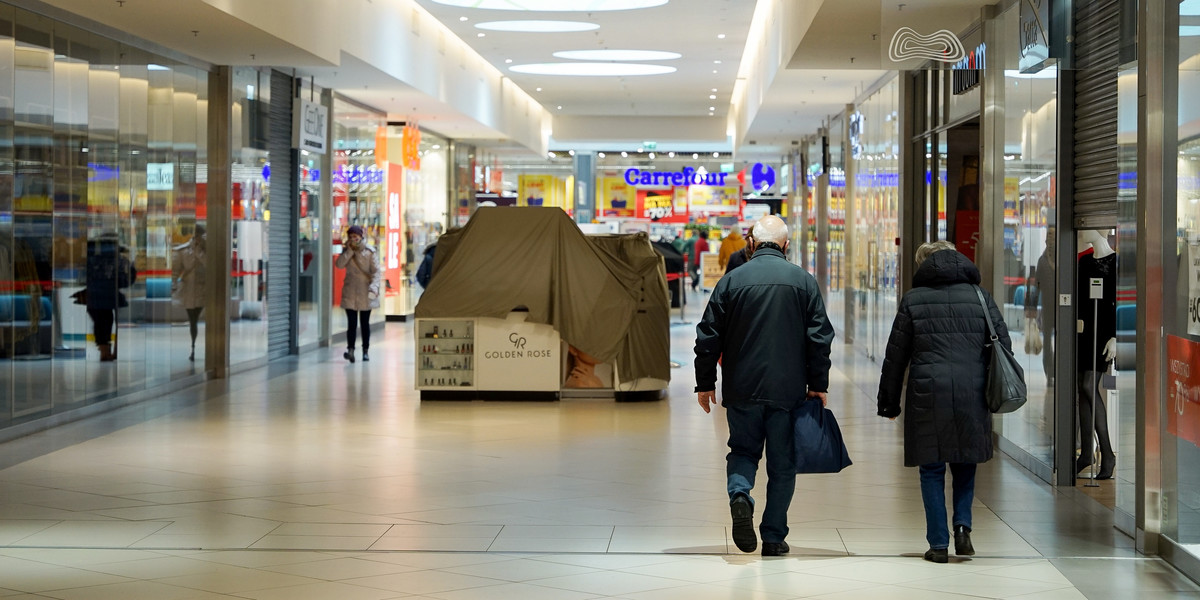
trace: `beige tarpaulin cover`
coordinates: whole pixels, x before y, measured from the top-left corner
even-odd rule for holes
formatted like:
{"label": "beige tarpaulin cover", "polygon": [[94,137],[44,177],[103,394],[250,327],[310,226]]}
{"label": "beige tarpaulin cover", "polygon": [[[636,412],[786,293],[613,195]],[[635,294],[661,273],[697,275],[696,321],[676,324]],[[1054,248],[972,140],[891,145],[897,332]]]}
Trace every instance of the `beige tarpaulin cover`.
{"label": "beige tarpaulin cover", "polygon": [[549,207],[481,207],[462,230],[441,236],[434,255],[434,275],[416,307],[417,318],[504,317],[515,308],[523,307],[529,311],[528,321],[552,325],[567,343],[603,361],[616,361],[625,381],[648,376],[669,381],[668,297],[662,261],[643,235],[609,236],[589,240],[560,208]]}

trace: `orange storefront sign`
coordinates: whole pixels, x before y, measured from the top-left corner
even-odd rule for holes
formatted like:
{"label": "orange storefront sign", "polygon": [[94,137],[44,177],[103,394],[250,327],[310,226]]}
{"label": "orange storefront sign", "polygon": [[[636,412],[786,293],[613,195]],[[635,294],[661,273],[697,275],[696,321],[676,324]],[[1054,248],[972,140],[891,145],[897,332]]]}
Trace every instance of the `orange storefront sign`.
{"label": "orange storefront sign", "polygon": [[1200,446],[1200,343],[1176,336],[1167,336],[1167,395],[1168,401],[1167,412],[1168,430],[1171,434]]}

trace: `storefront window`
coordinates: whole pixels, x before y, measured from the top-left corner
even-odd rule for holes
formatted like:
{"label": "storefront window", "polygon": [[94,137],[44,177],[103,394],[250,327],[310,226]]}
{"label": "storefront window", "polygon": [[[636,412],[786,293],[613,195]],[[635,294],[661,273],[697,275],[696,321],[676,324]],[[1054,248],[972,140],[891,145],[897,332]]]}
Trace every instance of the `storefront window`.
{"label": "storefront window", "polygon": [[[365,243],[375,249],[383,268],[382,249],[387,238],[386,151],[377,152],[378,144],[386,140],[386,120],[385,115],[336,97],[333,108],[332,213],[332,231],[333,261],[341,254],[347,228],[356,225],[363,228]],[[333,307],[340,306],[345,269],[333,268]],[[331,318],[331,331],[335,334],[347,331],[347,322],[342,310],[335,309]],[[371,323],[382,322],[385,318],[385,310],[372,310]]]}
{"label": "storefront window", "polygon": [[[1053,466],[1055,357],[1054,346],[1057,265],[1055,259],[1057,199],[1057,70],[1053,65],[1031,75],[1018,71],[1019,53],[1014,48],[1002,56],[993,53],[987,60],[1002,60],[1004,72],[1004,150],[1003,229],[989,234],[1002,233],[1003,261],[995,266],[1002,275],[1002,286],[994,291],[1011,336],[1014,353],[1024,368],[1029,400],[1023,410],[993,419],[994,426],[999,434],[1027,452],[1049,470]],[[1018,40],[1018,11],[1015,7],[1002,16],[1002,39]]]}
{"label": "storefront window", "polygon": [[[416,280],[416,274],[427,250],[436,244],[439,237],[449,226],[451,221],[449,175],[450,145],[449,140],[420,130],[415,168],[405,168],[403,174],[403,198],[407,199],[403,211],[404,230],[402,234],[407,248],[403,265],[392,270],[392,277],[400,286],[400,294],[389,314],[411,314],[423,288]],[[455,213],[462,216],[456,205]]]}
{"label": "storefront window", "polygon": [[0,72],[10,74],[0,78],[0,428],[203,372],[203,321],[197,312],[195,350],[176,281],[202,287],[190,271],[181,271],[203,224],[203,194],[207,73],[15,8],[0,5]]}
{"label": "storefront window", "polygon": [[1200,405],[1197,401],[1197,390],[1200,385],[1200,109],[1194,100],[1200,92],[1200,38],[1192,34],[1190,20],[1200,18],[1200,2],[1189,0],[1180,4],[1182,26],[1179,41],[1179,63],[1177,197],[1174,204],[1176,228],[1174,232],[1164,231],[1163,235],[1174,239],[1175,256],[1164,257],[1163,262],[1168,265],[1173,262],[1177,268],[1164,270],[1167,274],[1175,272],[1175,280],[1163,280],[1168,294],[1165,304],[1168,308],[1163,317],[1167,338],[1166,397],[1167,434],[1163,444],[1175,446],[1176,459],[1174,473],[1164,473],[1164,489],[1171,489],[1170,480],[1175,479],[1177,494],[1165,533],[1195,555],[1200,555],[1200,426]]}
{"label": "storefront window", "polygon": [[[297,295],[298,338],[297,343],[300,347],[319,341],[321,319],[328,318],[330,308],[320,303],[320,293],[327,283],[322,279],[318,261],[320,244],[325,240],[321,233],[321,189],[323,182],[328,180],[329,174],[323,173],[321,167],[324,156],[301,149],[299,153],[296,216],[298,220],[298,239],[297,243],[299,264],[295,266],[299,272]],[[314,89],[309,83],[304,82],[301,91],[302,97],[318,103],[324,90],[318,86]]]}
{"label": "storefront window", "polygon": [[270,73],[251,68],[238,68],[234,70],[232,92],[232,193],[231,225],[232,263],[230,287],[230,363],[234,365],[258,359],[265,359],[267,355],[267,324],[266,279],[269,215],[269,156],[267,135],[269,130]]}

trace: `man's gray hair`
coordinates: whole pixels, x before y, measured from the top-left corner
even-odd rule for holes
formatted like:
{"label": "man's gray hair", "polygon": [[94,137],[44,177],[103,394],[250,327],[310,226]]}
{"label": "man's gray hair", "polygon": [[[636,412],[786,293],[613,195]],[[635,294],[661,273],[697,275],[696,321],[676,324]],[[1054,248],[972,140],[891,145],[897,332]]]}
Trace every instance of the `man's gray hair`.
{"label": "man's gray hair", "polygon": [[768,215],[759,220],[753,227],[751,232],[756,242],[772,242],[777,244],[782,247],[788,240],[788,229],[786,223],[778,217],[773,215]]}
{"label": "man's gray hair", "polygon": [[935,241],[923,244],[916,250],[915,257],[916,264],[920,266],[934,253],[945,250],[956,250],[955,245],[951,242],[944,240]]}

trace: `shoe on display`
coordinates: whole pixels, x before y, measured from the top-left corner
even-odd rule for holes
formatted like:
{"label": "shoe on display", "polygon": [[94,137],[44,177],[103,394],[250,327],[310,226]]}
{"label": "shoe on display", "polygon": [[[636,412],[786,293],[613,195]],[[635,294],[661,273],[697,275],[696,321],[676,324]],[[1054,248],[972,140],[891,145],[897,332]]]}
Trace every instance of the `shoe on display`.
{"label": "shoe on display", "polygon": [[971,529],[963,525],[956,525],[954,529],[955,554],[959,556],[972,556],[975,554],[970,535]]}
{"label": "shoe on display", "polygon": [[931,548],[924,553],[924,560],[936,563],[943,564],[948,563],[948,549],[933,549]]}
{"label": "shoe on display", "polygon": [[786,542],[763,542],[762,547],[762,556],[782,556],[787,554],[790,552],[790,548]]}
{"label": "shoe on display", "polygon": [[355,363],[355,358],[352,350],[348,350],[343,353],[343,357],[351,363]]}
{"label": "shoe on display", "polygon": [[757,536],[753,524],[753,506],[745,495],[738,494],[730,503],[730,507],[732,519],[732,537],[738,549],[743,552],[753,552],[757,547]]}

